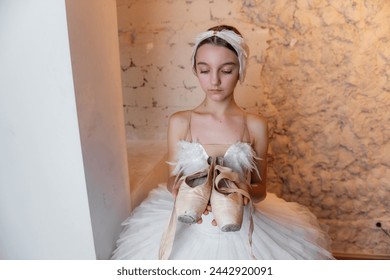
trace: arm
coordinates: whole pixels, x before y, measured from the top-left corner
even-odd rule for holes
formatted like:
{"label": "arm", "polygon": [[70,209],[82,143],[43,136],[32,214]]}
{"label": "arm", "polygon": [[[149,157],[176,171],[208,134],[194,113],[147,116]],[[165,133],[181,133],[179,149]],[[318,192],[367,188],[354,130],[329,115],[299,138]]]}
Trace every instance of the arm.
{"label": "arm", "polygon": [[256,160],[256,164],[260,175],[260,179],[256,172],[252,172],[251,177],[251,187],[249,191],[253,201],[256,203],[262,200],[266,197],[267,166],[268,137],[268,129],[267,120],[263,117],[250,114],[247,119],[249,132],[253,143],[253,148],[260,160]]}
{"label": "arm", "polygon": [[[177,158],[177,143],[181,140],[185,139],[187,133],[188,127],[188,119],[189,111],[183,111],[181,112],[177,112],[170,116],[168,126],[167,144],[168,148],[168,162],[176,162]],[[172,175],[173,169],[174,171],[175,166],[169,165],[169,173],[167,185],[168,190],[172,193],[175,198],[177,191],[178,186],[174,186],[176,176]]]}

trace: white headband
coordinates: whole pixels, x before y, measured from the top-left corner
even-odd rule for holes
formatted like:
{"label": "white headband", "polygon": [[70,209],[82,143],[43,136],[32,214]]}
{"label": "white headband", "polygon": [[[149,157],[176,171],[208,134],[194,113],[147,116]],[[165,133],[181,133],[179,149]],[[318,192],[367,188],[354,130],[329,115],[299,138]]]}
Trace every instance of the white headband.
{"label": "white headband", "polygon": [[191,60],[194,72],[196,67],[195,62],[195,57],[199,44],[206,39],[215,36],[220,38],[224,40],[231,45],[238,54],[239,66],[239,79],[241,83],[243,82],[245,77],[247,60],[249,53],[249,49],[242,37],[233,31],[225,29],[219,31],[210,31],[204,32],[200,34],[196,37],[195,44],[193,50]]}

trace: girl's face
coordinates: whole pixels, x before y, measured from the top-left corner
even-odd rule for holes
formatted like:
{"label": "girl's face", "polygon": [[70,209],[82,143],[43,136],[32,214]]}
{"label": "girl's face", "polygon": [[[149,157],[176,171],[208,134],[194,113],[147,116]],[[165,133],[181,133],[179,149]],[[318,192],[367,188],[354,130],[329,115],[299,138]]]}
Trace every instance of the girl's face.
{"label": "girl's face", "polygon": [[197,50],[196,57],[196,73],[201,86],[209,99],[216,101],[222,101],[232,96],[239,77],[239,64],[237,55],[232,51],[222,46],[218,46],[210,44],[204,44]]}

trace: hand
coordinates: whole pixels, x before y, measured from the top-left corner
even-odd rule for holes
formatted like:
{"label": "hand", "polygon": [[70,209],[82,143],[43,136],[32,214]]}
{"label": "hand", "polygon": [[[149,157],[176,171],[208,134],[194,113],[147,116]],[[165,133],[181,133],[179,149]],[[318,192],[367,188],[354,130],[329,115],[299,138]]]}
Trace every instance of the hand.
{"label": "hand", "polygon": [[[180,186],[183,180],[181,179],[179,180],[177,180],[176,184],[174,184],[171,189],[171,192],[174,200],[175,198],[176,200],[177,194],[179,191]],[[173,181],[175,178],[176,177],[172,177],[169,179]],[[171,183],[173,184],[173,182]],[[174,179],[171,179],[172,178]]]}
{"label": "hand", "polygon": [[171,191],[173,198],[176,199],[178,192],[178,188],[174,186]]}
{"label": "hand", "polygon": [[[217,226],[217,223],[215,219],[213,219],[211,223],[213,226]],[[212,212],[212,208],[210,204],[207,206],[207,210],[210,212]]]}
{"label": "hand", "polygon": [[[203,215],[208,215],[211,211],[211,206],[209,203],[203,213]],[[203,221],[201,217],[197,222],[199,224],[201,224]]]}
{"label": "hand", "polygon": [[[210,204],[208,204],[203,214],[206,215],[208,215],[211,211],[212,213],[212,208]],[[249,199],[246,197],[244,197],[243,200],[243,204],[244,206],[248,204],[249,203]],[[217,226],[217,223],[215,219],[213,219],[211,223],[213,226]],[[200,224],[203,222],[201,218],[197,223]]]}

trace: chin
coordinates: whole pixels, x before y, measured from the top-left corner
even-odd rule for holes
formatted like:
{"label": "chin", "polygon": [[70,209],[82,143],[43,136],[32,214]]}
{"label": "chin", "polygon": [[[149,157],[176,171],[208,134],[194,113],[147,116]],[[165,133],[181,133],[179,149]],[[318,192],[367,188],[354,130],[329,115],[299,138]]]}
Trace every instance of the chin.
{"label": "chin", "polygon": [[215,101],[224,99],[225,97],[224,95],[216,93],[211,93],[207,96],[209,96],[209,98]]}

